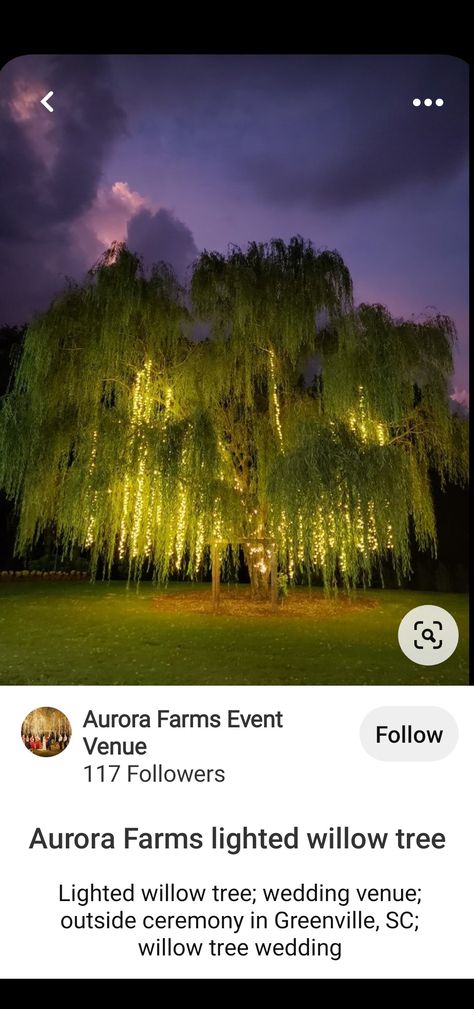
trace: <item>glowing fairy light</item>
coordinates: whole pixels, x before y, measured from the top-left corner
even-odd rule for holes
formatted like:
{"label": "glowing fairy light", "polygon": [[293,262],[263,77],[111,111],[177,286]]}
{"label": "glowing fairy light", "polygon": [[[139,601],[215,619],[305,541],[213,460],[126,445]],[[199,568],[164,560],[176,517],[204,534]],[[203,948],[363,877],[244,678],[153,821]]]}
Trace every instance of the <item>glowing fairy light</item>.
{"label": "glowing fairy light", "polygon": [[212,538],[218,542],[222,539],[223,531],[223,524],[219,497],[216,496],[213,503],[212,522]]}
{"label": "glowing fairy light", "polygon": [[177,513],[175,545],[176,557],[176,564],[179,569],[182,562],[185,539],[186,523],[187,497],[186,492],[183,486],[181,486],[179,494],[179,500]]}
{"label": "glowing fairy light", "polygon": [[[386,540],[386,546],[388,550],[393,550],[394,548],[393,527],[390,519],[387,523]],[[388,500],[386,500],[386,504],[387,512],[390,508],[390,504]]]}
{"label": "glowing fairy light", "polygon": [[[77,333],[89,334],[87,339],[74,341],[74,361],[63,353],[70,329],[67,298],[32,321],[25,336],[25,348],[0,420],[0,481],[8,496],[19,504],[18,550],[25,555],[47,523],[64,547],[89,546],[92,578],[100,570],[107,578],[114,556],[132,557],[130,573],[138,579],[146,556],[157,579],[166,579],[176,557],[176,544],[190,566],[214,544],[212,532],[218,533],[221,552],[242,543],[276,542],[281,566],[297,576],[301,564],[321,567],[324,584],[332,586],[343,569],[346,584],[368,583],[375,556],[393,549],[395,568],[409,570],[412,539],[422,548],[435,547],[436,530],[431,487],[431,470],[462,484],[467,476],[466,427],[447,410],[445,380],[449,374],[453,328],[437,316],[426,323],[405,325],[373,307],[348,312],[349,277],[336,256],[321,260],[307,244],[294,239],[289,247],[273,243],[223,258],[203,255],[193,271],[190,299],[164,269],[147,276],[131,252],[119,245],[92,270],[75,303]],[[325,358],[314,390],[298,380],[310,361],[302,342],[309,323],[329,310],[338,319],[333,349]],[[428,398],[408,397],[416,357],[418,374],[436,373],[440,380],[431,384]],[[209,319],[209,339],[190,342],[186,317],[193,301],[193,311]],[[197,419],[184,472],[180,466],[182,429]],[[372,364],[354,384],[351,377],[361,361],[357,346],[358,332]],[[268,567],[267,550],[251,555]],[[18,451],[18,431],[23,431],[25,451]],[[49,342],[48,362],[42,360],[45,336]],[[68,416],[64,430],[57,429],[60,417]],[[399,356],[401,341],[408,352]]]}
{"label": "glowing fairy light", "polygon": [[303,517],[301,512],[299,509],[297,518],[298,526],[297,551],[297,555],[300,566],[303,565],[305,556],[304,547]]}
{"label": "glowing fairy light", "polygon": [[379,423],[377,425],[377,438],[380,446],[386,445],[387,440],[387,436],[385,428],[383,424]]}
{"label": "glowing fairy light", "polygon": [[282,555],[284,552],[285,556],[288,552],[288,526],[286,514],[285,510],[282,510],[279,519],[277,527],[277,531],[279,535],[280,541],[282,545]]}
{"label": "glowing fairy light", "polygon": [[271,551],[265,551],[264,545],[259,543],[260,544],[254,544],[250,546],[249,551],[250,559],[252,568],[262,574],[266,574],[269,568],[266,558],[271,556]]}
{"label": "glowing fairy light", "polygon": [[186,507],[186,494],[181,490],[177,519],[175,547],[176,551],[176,560],[178,569],[182,563],[185,539],[185,529]]}
{"label": "glowing fairy light", "polygon": [[195,567],[197,571],[201,566],[203,561],[205,544],[204,539],[204,519],[202,513],[199,517],[197,525],[195,545]]}
{"label": "glowing fairy light", "polygon": [[281,423],[280,404],[278,394],[278,390],[275,375],[275,357],[273,349],[271,347],[269,351],[270,370],[272,390],[272,397],[274,413],[275,423],[281,450],[283,451],[283,437]]}
{"label": "glowing fairy light", "polygon": [[91,455],[90,473],[91,475],[95,467],[97,452],[97,436],[98,438],[97,430],[94,430],[92,438],[93,444]]}
{"label": "glowing fairy light", "polygon": [[359,386],[358,415],[352,410],[348,415],[348,426],[351,432],[355,434],[358,433],[363,443],[367,443],[370,435],[371,440],[375,440],[380,446],[387,444],[388,438],[386,427],[383,423],[374,421],[369,418],[364,390],[364,386]]}
{"label": "glowing fairy light", "polygon": [[349,506],[346,500],[343,510],[345,529],[345,543],[342,544],[340,552],[340,566],[343,576],[347,573],[349,567],[348,560],[348,548],[349,550],[352,539],[352,518]]}
{"label": "glowing fairy light", "polygon": [[336,544],[336,534],[335,513],[331,508],[328,512],[326,517],[328,534],[327,537],[327,541],[331,550],[333,552]]}
{"label": "glowing fairy light", "polygon": [[140,456],[134,505],[133,519],[130,543],[130,555],[132,559],[138,557],[138,546],[141,524],[144,502],[144,494],[145,474],[147,451],[146,447],[141,449]]}
{"label": "glowing fairy light", "polygon": [[130,490],[130,484],[129,477],[126,475],[124,483],[124,488],[120,529],[118,552],[119,559],[123,560],[125,553],[127,534],[127,520],[129,500]]}
{"label": "glowing fairy light", "polygon": [[367,442],[368,435],[367,418],[367,414],[365,402],[364,390],[362,384],[359,387],[359,402],[360,424],[359,426],[360,430],[361,438],[364,443]]}
{"label": "glowing fairy light", "polygon": [[151,359],[147,359],[143,368],[137,373],[132,396],[132,426],[139,426],[144,422],[149,422],[151,416],[152,404],[150,396],[151,372],[152,364]]}
{"label": "glowing fairy light", "polygon": [[143,369],[137,373],[132,399],[132,428],[131,449],[135,440],[138,446],[138,462],[135,494],[134,498],[132,526],[130,540],[130,558],[135,559],[139,553],[139,542],[144,506],[144,497],[147,457],[148,453],[143,426],[150,421],[152,409],[152,399],[150,393],[152,359],[147,359]]}
{"label": "glowing fairy light", "polygon": [[368,504],[368,531],[367,536],[369,548],[372,552],[377,552],[379,548],[375,518],[375,508],[374,501],[370,500]]}
{"label": "glowing fairy light", "polygon": [[293,557],[291,553],[290,553],[288,561],[288,575],[290,582],[293,582],[294,578],[295,568]]}
{"label": "glowing fairy light", "polygon": [[357,550],[363,553],[365,550],[364,522],[362,512],[360,497],[359,497],[357,502],[355,528]]}
{"label": "glowing fairy light", "polygon": [[[139,544],[145,500],[146,469],[148,452],[145,436],[144,426],[149,424],[152,416],[153,401],[151,393],[151,379],[152,361],[148,357],[142,369],[137,372],[132,392],[131,429],[128,445],[128,462],[124,481],[118,549],[119,558],[123,559],[125,555],[129,531],[130,505],[133,498],[129,554],[131,559],[136,559],[139,554]],[[147,525],[145,532],[144,554],[148,557],[151,551],[150,532]],[[133,475],[133,459],[135,452],[138,462],[135,479]]]}
{"label": "glowing fairy light", "polygon": [[[96,519],[96,511],[98,496],[97,490],[95,490],[92,499],[91,511],[89,517],[87,532],[85,540],[85,547],[90,548],[94,541],[94,535]],[[97,448],[97,430],[93,430],[92,441],[91,458],[89,472],[89,477],[92,478],[96,466]],[[89,493],[91,488],[91,481],[89,487]]]}

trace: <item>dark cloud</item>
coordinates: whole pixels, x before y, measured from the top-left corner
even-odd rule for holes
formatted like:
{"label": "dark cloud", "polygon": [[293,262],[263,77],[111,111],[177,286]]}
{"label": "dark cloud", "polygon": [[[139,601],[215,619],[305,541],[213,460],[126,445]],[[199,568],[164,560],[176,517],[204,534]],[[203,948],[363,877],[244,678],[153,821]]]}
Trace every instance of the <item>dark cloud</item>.
{"label": "dark cloud", "polygon": [[192,233],[186,225],[180,221],[168,210],[162,208],[155,213],[145,209],[136,214],[128,223],[127,245],[130,249],[143,257],[146,266],[150,266],[157,262],[164,261],[171,265],[181,281],[185,280],[188,268],[197,257],[198,253]]}
{"label": "dark cloud", "polygon": [[[464,238],[466,199],[463,167],[467,154],[467,65],[452,56],[355,55],[155,56],[118,55],[105,57],[20,57],[0,73],[0,321],[23,322],[34,309],[43,307],[69,274],[79,278],[111,240],[127,237],[133,248],[149,263],[162,259],[171,262],[182,279],[199,246],[224,251],[228,244],[301,233],[318,244],[341,250],[365,299],[385,301],[398,314],[417,312],[433,301],[461,322],[459,389],[466,385],[466,256]],[[445,98],[444,108],[412,108],[413,97]],[[44,111],[38,102],[46,90],[54,90],[55,114]],[[175,215],[150,209],[162,205],[174,208]]]}
{"label": "dark cloud", "polygon": [[[75,219],[90,203],[94,197],[102,171],[104,159],[114,141],[125,131],[125,117],[118,105],[107,81],[105,60],[99,56],[69,57],[23,57],[13,61],[3,69],[1,77],[1,190],[9,196],[0,203],[0,231],[3,236],[20,236],[25,233],[31,236],[41,225],[49,227]],[[48,89],[57,95],[52,100],[56,110],[51,114],[41,107],[40,100]]]}
{"label": "dark cloud", "polygon": [[[114,142],[124,132],[125,120],[107,81],[106,60],[97,56],[48,58],[31,56],[14,60],[3,69],[0,82],[0,321],[23,321],[33,311],[42,307],[63,284],[65,275],[81,273],[86,265],[71,238],[71,225],[93,202],[101,176],[104,161]],[[55,111],[51,113],[41,107],[40,100],[48,90],[53,90]]]}

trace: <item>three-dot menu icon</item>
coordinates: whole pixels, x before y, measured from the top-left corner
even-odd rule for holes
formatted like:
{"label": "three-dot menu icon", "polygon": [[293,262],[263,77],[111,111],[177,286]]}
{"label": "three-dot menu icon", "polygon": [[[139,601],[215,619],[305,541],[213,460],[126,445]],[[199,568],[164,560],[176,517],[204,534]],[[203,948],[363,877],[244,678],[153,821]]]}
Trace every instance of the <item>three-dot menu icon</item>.
{"label": "three-dot menu icon", "polygon": [[418,98],[414,98],[412,102],[413,106],[418,107],[423,105],[427,107],[433,106],[442,107],[444,104],[444,99],[438,98],[434,100],[430,98],[422,99]]}

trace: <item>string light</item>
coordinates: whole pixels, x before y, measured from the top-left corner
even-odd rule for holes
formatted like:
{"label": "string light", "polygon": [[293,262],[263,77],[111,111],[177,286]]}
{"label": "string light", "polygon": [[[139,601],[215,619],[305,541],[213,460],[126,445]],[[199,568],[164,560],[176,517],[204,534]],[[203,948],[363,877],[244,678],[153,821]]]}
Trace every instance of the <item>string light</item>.
{"label": "string light", "polygon": [[130,558],[135,559],[138,554],[138,546],[142,515],[144,506],[144,495],[145,473],[147,454],[147,449],[142,444],[140,447],[140,456],[138,468],[137,488],[135,495],[132,530],[130,541]]}
{"label": "string light", "polygon": [[223,526],[221,514],[220,509],[220,502],[218,497],[215,497],[214,501],[213,516],[212,531],[213,539],[219,542],[222,538]]}
{"label": "string light", "polygon": [[[148,475],[147,431],[152,421],[154,399],[152,393],[152,361],[148,358],[136,375],[131,397],[130,431],[127,468],[124,479],[118,549],[119,558],[123,559],[127,550],[131,561],[152,557],[154,539],[161,527],[163,513],[159,485],[161,478],[157,467]],[[308,561],[324,572],[329,550],[331,567],[336,562],[343,576],[348,573],[350,551],[356,550],[365,558],[380,551],[374,499],[367,501],[367,513],[364,519],[360,495],[352,515],[346,495],[343,476],[338,479],[338,509],[331,508],[324,499],[310,524],[309,552]],[[287,568],[290,581],[294,579],[296,560],[300,569],[304,567],[306,556],[305,522],[302,509],[297,509],[295,533],[290,536],[287,515],[282,511],[276,526],[281,549],[287,558]],[[273,524],[276,520],[271,507],[269,524],[264,524],[256,507],[247,512],[248,535],[250,539],[248,551],[252,567],[261,575],[267,574],[270,554],[258,540],[268,536],[273,539]],[[351,411],[348,416],[348,428],[366,444],[370,438],[381,446],[387,443],[387,430],[382,423],[369,421],[363,385],[358,388],[358,413]],[[187,539],[188,487],[184,477],[178,477],[178,492],[176,497],[174,548],[168,548],[178,570],[183,564]],[[92,479],[96,465],[98,433],[94,430],[89,471],[91,502],[85,544],[90,548],[94,543],[98,490],[92,491]],[[272,405],[279,448],[283,451],[283,441],[276,375],[274,350],[269,351]],[[195,527],[193,558],[193,568],[197,571],[203,561],[205,546],[205,518],[200,514]],[[221,498],[216,495],[212,515],[212,537],[219,542],[225,541]],[[217,479],[224,484],[230,460],[228,450],[222,440],[218,439],[217,444],[220,462],[217,471]],[[169,385],[165,392],[162,427],[164,442],[168,428],[172,399],[172,389]],[[185,436],[179,464],[179,474],[187,472],[192,425]],[[246,496],[241,474],[233,469],[232,480],[240,505],[245,506]],[[385,549],[394,549],[393,526],[385,521]],[[335,423],[329,422],[334,440],[336,436]]]}
{"label": "string light", "polygon": [[335,532],[335,520],[334,513],[331,509],[327,514],[328,534],[328,543],[331,551],[334,551],[336,541]]}
{"label": "string light", "polygon": [[379,546],[375,518],[375,508],[374,501],[370,500],[368,504],[368,532],[367,536],[369,549],[374,553],[379,550]]}
{"label": "string light", "polygon": [[312,538],[313,554],[314,559],[319,567],[323,568],[325,563],[326,555],[322,506],[319,506],[317,510],[317,518],[313,519],[313,534]]}
{"label": "string light", "polygon": [[303,520],[302,512],[299,509],[297,519],[298,530],[297,553],[298,561],[301,567],[303,565],[305,556],[304,547]]}
{"label": "string light", "polygon": [[152,360],[147,358],[143,369],[137,373],[132,400],[132,416],[131,420],[132,430],[132,447],[134,441],[138,447],[138,467],[135,496],[133,508],[133,518],[130,542],[130,560],[136,559],[139,552],[139,538],[144,507],[144,494],[146,465],[148,453],[143,426],[149,423],[152,410],[152,401],[150,393]]}
{"label": "string light", "polygon": [[202,514],[199,517],[197,525],[195,549],[195,567],[197,571],[200,568],[203,562],[204,552],[204,520]]}
{"label": "string light", "polygon": [[273,349],[269,349],[270,370],[272,387],[272,396],[274,411],[275,423],[281,451],[283,451],[283,438],[280,415],[280,404],[279,402],[277,385],[275,375],[275,357]]}
{"label": "string light", "polygon": [[[333,585],[342,570],[346,584],[369,580],[373,561],[390,552],[397,571],[409,570],[412,533],[420,547],[434,546],[436,533],[431,482],[432,470],[462,483],[467,476],[465,425],[450,417],[444,381],[422,390],[420,404],[407,397],[415,356],[422,376],[435,366],[441,376],[448,374],[454,327],[441,317],[406,327],[378,307],[351,308],[350,279],[339,257],[316,255],[308,244],[296,239],[232,252],[225,258],[203,255],[193,271],[189,302],[170,271],[159,266],[149,278],[131,252],[119,244],[94,268],[75,303],[74,354],[63,354],[69,331],[67,297],[30,322],[12,390],[0,415],[0,481],[7,494],[19,505],[18,550],[25,555],[49,524],[65,551],[86,544],[90,549],[92,574],[109,574],[117,545],[120,558],[130,558],[129,573],[138,579],[147,557],[157,579],[166,579],[173,564],[188,562],[191,575],[217,534],[221,552],[245,542],[247,556],[267,574],[269,541],[292,578],[306,566],[320,568],[325,585]],[[325,292],[332,290],[336,338],[313,390],[298,379],[309,363],[308,322],[327,310]],[[190,341],[188,324],[193,314],[208,318],[211,333],[206,341]],[[371,367],[363,372],[358,332]],[[40,359],[45,337],[49,344],[48,361]],[[18,430],[25,434],[18,450]],[[401,340],[408,352],[400,357]]]}
{"label": "string light", "polygon": [[[181,481],[178,496],[178,502],[176,526],[175,551],[176,555],[176,566],[178,570],[181,567],[185,542],[186,522],[187,498],[186,487]],[[187,458],[187,449],[185,444],[181,453],[181,470],[185,470]]]}
{"label": "string light", "polygon": [[[89,548],[93,545],[94,539],[94,535],[96,516],[97,496],[97,489],[93,493],[91,510],[89,518],[87,532],[85,540],[85,547]],[[97,439],[98,435],[97,430],[93,430],[92,441],[91,459],[89,471],[89,476],[92,478],[96,466],[97,446]],[[91,489],[91,480],[89,486],[89,494]]]}
{"label": "string light", "polygon": [[339,560],[339,566],[342,574],[344,575],[347,570],[347,559],[346,550],[344,546],[342,546],[340,551]]}
{"label": "string light", "polygon": [[357,500],[355,530],[356,534],[356,545],[358,550],[362,553],[364,553],[365,549],[364,520],[363,519],[360,496]]}
{"label": "string light", "polygon": [[123,561],[125,554],[126,543],[127,537],[127,520],[130,489],[130,481],[128,475],[126,475],[124,483],[124,488],[120,529],[118,552],[119,559]]}
{"label": "string light", "polygon": [[291,553],[290,553],[288,561],[288,576],[291,584],[294,580],[294,574],[295,570],[293,557]]}
{"label": "string light", "polygon": [[375,441],[381,446],[385,445],[388,440],[386,426],[380,422],[370,419],[365,396],[364,388],[361,384],[358,388],[358,413],[353,410],[349,412],[347,419],[348,426],[351,432],[359,435],[364,444],[368,443],[369,439]]}
{"label": "string light", "polygon": [[360,426],[359,424],[361,439],[366,444],[368,435],[367,420],[367,415],[365,403],[364,390],[362,384],[359,387],[359,400],[360,422]]}

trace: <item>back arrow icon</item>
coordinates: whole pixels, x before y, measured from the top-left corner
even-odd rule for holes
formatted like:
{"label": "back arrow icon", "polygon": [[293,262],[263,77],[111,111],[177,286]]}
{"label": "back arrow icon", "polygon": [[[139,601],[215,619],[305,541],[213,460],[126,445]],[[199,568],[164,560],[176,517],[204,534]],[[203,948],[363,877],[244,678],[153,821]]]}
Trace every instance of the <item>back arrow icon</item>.
{"label": "back arrow icon", "polygon": [[53,107],[49,104],[48,100],[53,96],[54,92],[50,91],[41,99],[41,103],[48,111],[52,112],[54,111]]}

